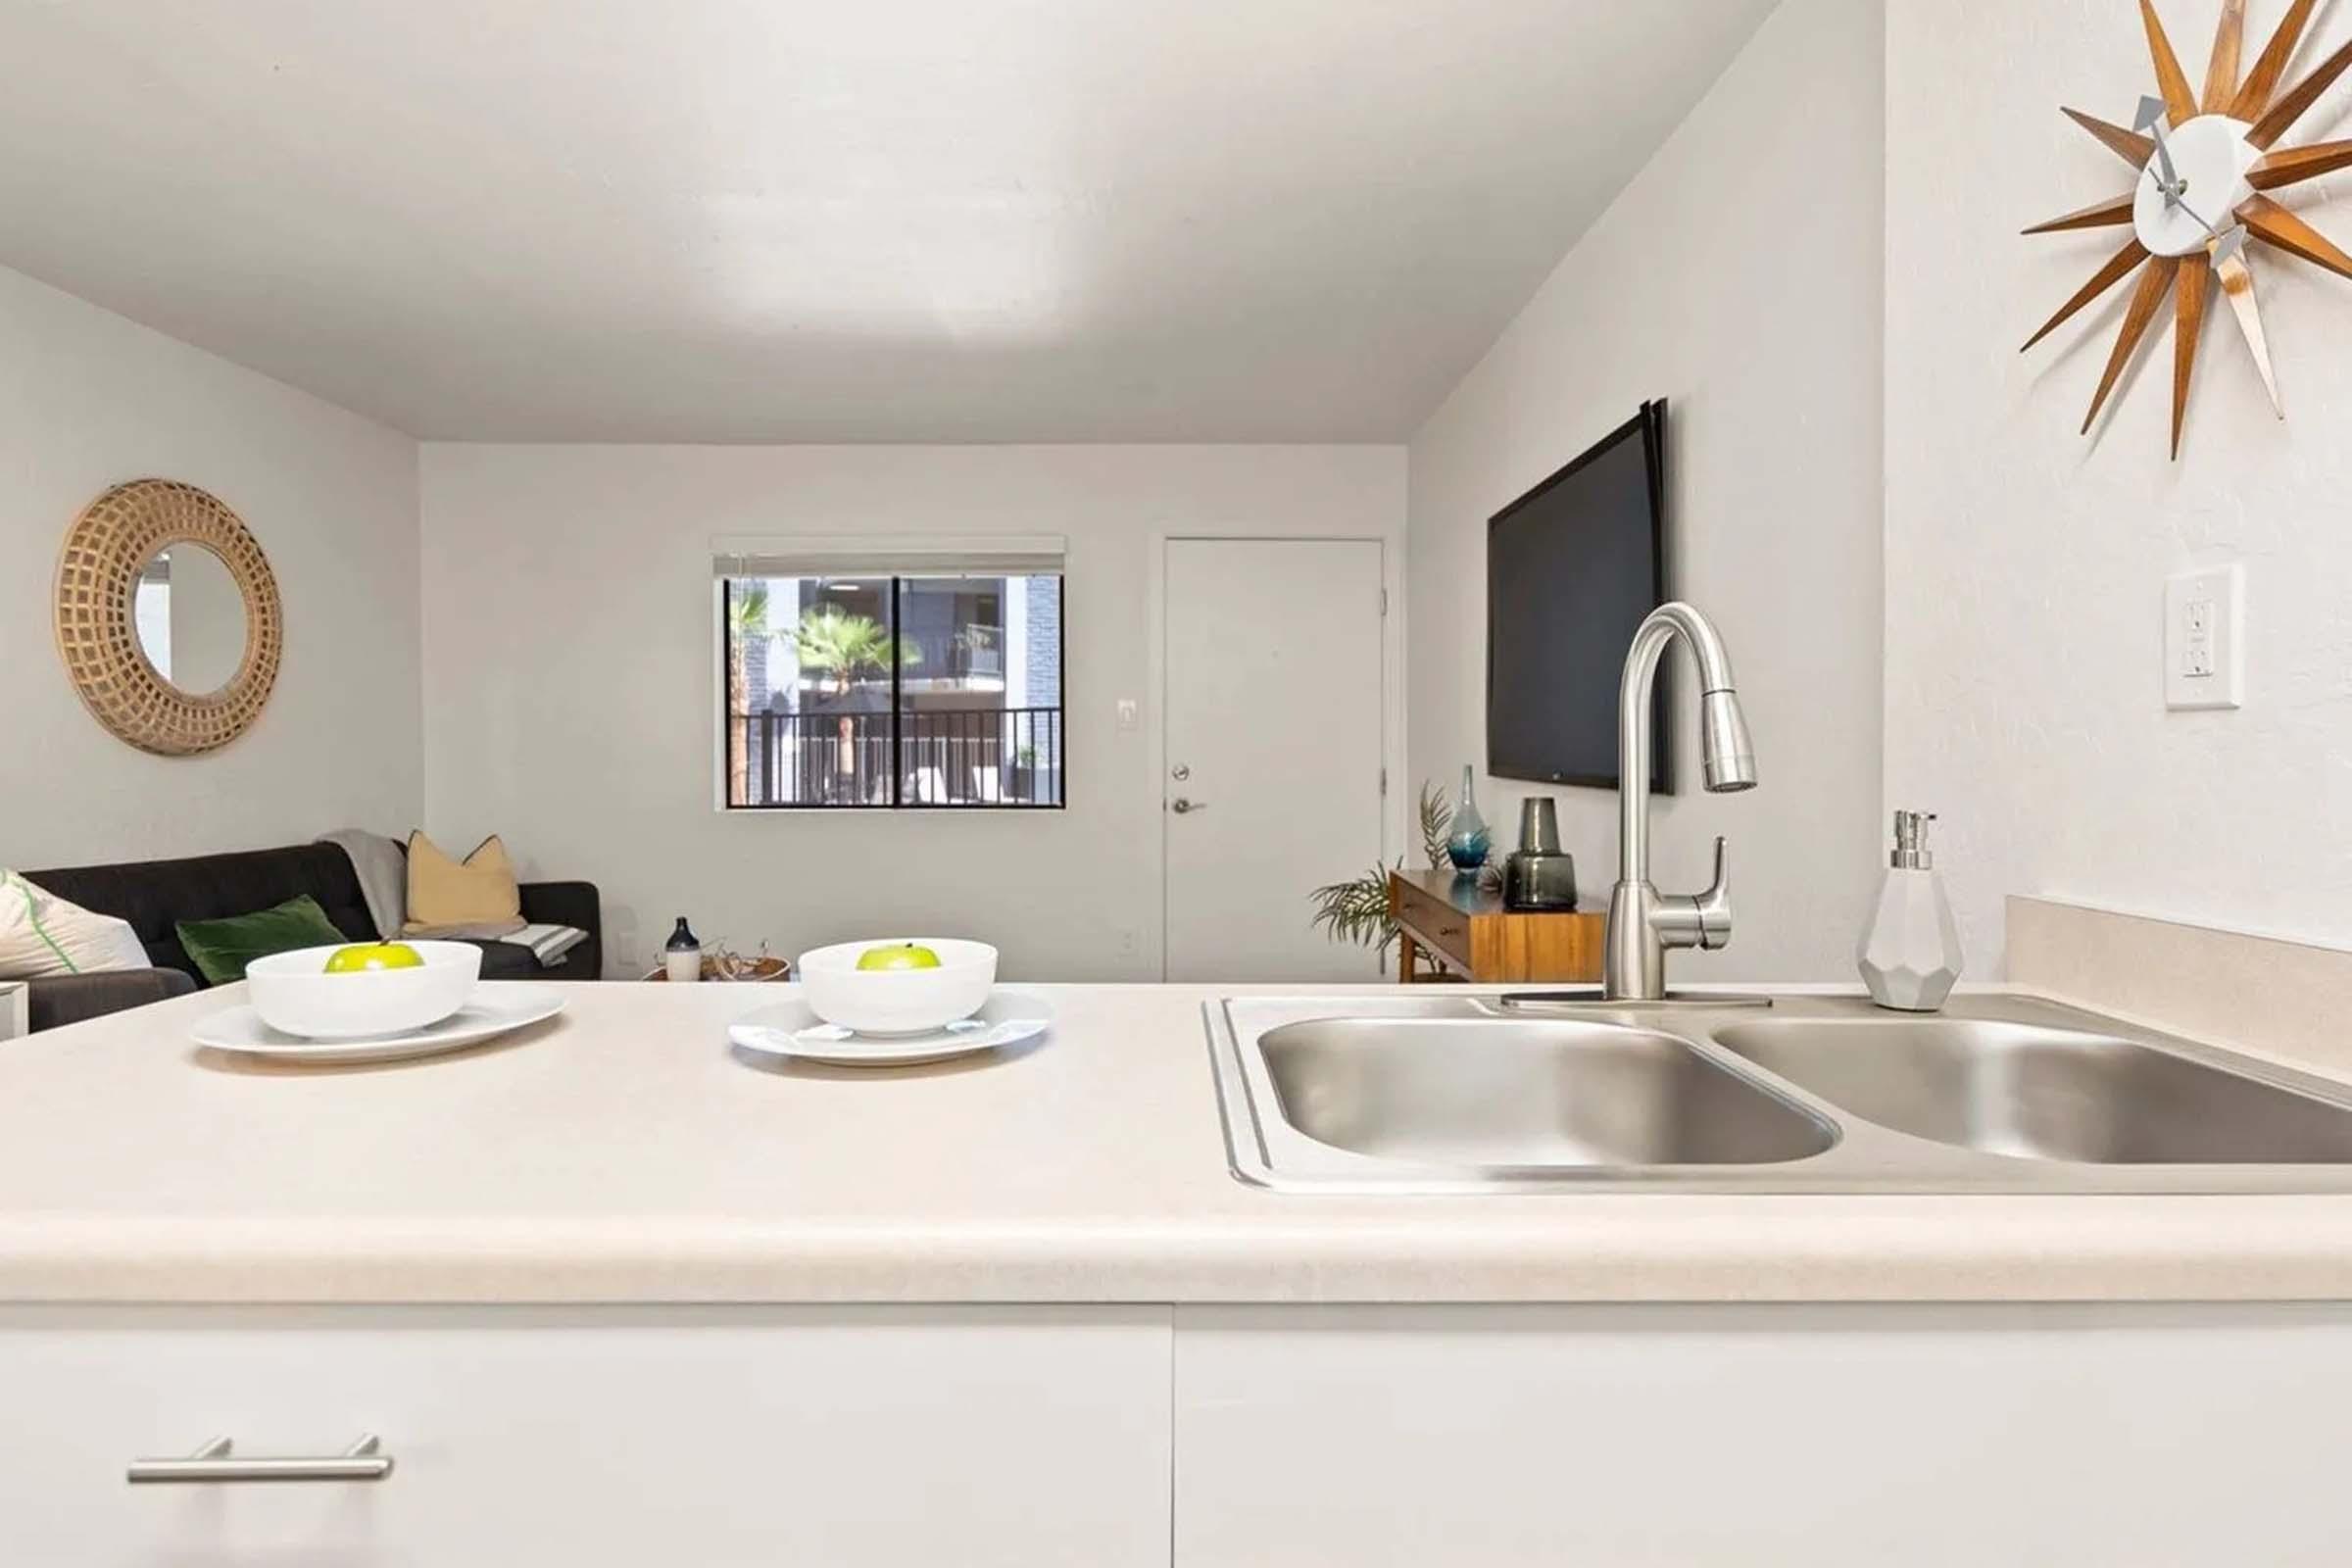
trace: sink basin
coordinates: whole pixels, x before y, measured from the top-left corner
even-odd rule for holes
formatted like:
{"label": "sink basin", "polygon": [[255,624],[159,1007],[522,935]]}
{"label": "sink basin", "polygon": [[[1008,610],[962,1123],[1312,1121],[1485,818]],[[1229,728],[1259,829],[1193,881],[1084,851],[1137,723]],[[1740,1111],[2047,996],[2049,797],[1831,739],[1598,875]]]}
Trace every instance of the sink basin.
{"label": "sink basin", "polygon": [[2131,1041],[2101,1034],[1988,1019],[1888,1019],[1739,1022],[1714,1033],[1718,1045],[1839,1108],[1904,1133],[1976,1151],[2033,1159],[2127,1164],[2352,1162],[2352,1109]]}
{"label": "sink basin", "polygon": [[1627,1166],[1777,1162],[1816,1155],[1836,1144],[1836,1129],[1667,1034],[1602,1023],[1456,1018],[1324,1018],[1282,1025],[1264,1033],[1258,1044],[1283,1120],[1315,1141],[1361,1154],[1432,1165],[1523,1166]]}
{"label": "sink basin", "polygon": [[2352,1087],[2037,998],[1981,992],[1955,996],[1940,1015],[1890,1014],[1858,996],[1693,994],[1664,1004],[1416,987],[1413,991],[1225,997],[1204,1007],[1211,1075],[1230,1171],[1244,1182],[1289,1193],[1443,1195],[1695,1192],[1819,1194],[2352,1194]]}

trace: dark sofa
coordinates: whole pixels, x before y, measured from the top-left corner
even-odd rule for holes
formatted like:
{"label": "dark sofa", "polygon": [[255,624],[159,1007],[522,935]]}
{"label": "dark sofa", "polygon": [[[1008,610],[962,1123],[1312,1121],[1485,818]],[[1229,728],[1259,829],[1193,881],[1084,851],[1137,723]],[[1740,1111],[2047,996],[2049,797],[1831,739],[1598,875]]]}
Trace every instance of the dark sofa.
{"label": "dark sofa", "polygon": [[[202,987],[202,977],[178,942],[173,922],[252,913],[306,893],[317,901],[336,927],[357,942],[378,938],[350,858],[335,845],[313,843],[260,851],[23,873],[28,881],[74,905],[129,922],[155,968],[36,980],[28,984],[29,1025],[34,1032],[186,993]],[[602,971],[600,899],[594,883],[571,881],[522,884],[521,906],[525,920],[577,926],[589,934],[555,966],[543,968],[527,948],[506,942],[483,942],[483,977],[498,979],[597,979]]]}

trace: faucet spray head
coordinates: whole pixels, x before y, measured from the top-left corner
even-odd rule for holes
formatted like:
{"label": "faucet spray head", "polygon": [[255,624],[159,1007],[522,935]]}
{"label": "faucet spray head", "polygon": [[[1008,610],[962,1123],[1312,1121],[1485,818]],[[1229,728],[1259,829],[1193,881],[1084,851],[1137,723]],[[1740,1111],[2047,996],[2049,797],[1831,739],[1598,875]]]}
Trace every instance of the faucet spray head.
{"label": "faucet spray head", "polygon": [[1736,691],[1728,687],[1705,692],[1700,700],[1700,724],[1705,788],[1714,793],[1738,792],[1755,787],[1757,778],[1749,734]]}

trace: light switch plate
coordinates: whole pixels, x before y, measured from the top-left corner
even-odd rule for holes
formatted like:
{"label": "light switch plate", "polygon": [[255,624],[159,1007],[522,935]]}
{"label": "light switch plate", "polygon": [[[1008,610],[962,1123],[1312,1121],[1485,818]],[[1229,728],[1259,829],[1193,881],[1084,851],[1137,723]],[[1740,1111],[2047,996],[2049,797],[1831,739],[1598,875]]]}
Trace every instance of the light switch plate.
{"label": "light switch plate", "polygon": [[2179,572],[2166,581],[2164,645],[2166,705],[2169,710],[2235,710],[2243,705],[2244,577],[2242,564],[2232,564]]}

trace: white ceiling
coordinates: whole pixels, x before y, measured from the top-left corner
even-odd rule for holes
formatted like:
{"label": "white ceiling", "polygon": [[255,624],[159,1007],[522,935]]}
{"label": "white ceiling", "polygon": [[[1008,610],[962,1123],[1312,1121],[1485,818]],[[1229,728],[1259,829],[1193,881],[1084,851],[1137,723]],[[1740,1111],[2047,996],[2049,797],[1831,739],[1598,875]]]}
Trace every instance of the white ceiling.
{"label": "white ceiling", "polygon": [[1428,415],[1752,32],[1773,0],[0,0],[0,262],[422,437],[502,440],[1396,440]]}

